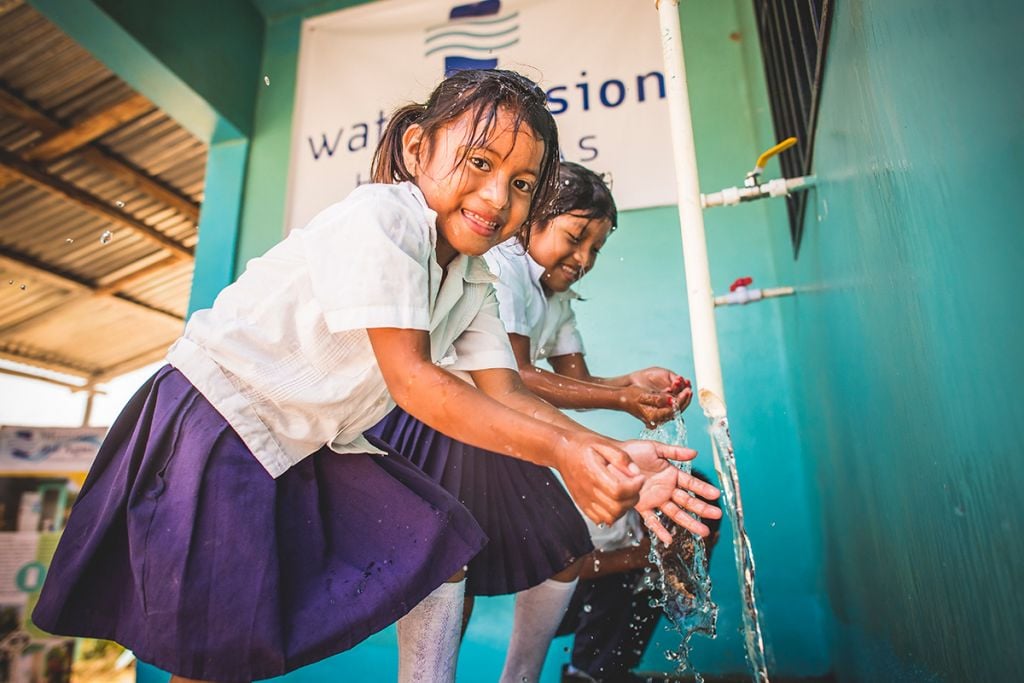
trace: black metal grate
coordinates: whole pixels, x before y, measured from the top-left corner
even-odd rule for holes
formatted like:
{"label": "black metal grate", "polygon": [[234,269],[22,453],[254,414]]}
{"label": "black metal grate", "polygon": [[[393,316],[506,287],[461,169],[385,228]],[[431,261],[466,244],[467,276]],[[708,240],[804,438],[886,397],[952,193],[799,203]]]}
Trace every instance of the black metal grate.
{"label": "black metal grate", "polygon": [[[777,140],[793,136],[798,138],[797,146],[779,156],[782,174],[787,178],[808,175],[811,171],[818,104],[825,55],[834,0],[753,0],[760,38],[769,96]],[[808,192],[798,192],[786,198],[794,253],[798,253],[803,231],[803,222]]]}

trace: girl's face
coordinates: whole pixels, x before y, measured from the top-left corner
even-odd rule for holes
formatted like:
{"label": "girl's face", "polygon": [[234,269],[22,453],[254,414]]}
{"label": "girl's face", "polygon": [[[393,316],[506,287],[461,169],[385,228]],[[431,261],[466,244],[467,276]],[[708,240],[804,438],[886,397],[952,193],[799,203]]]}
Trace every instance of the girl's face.
{"label": "girl's face", "polygon": [[535,226],[530,239],[528,251],[531,257],[545,269],[540,283],[548,293],[566,291],[594,266],[598,255],[612,229],[611,220],[589,218],[571,213],[557,216],[543,225]]}
{"label": "girl's face", "polygon": [[517,233],[526,220],[536,188],[545,144],[536,138],[532,130],[523,124],[515,135],[512,115],[501,109],[489,140],[467,150],[467,143],[476,137],[470,114],[466,114],[439,130],[432,140],[426,140],[422,127],[412,124],[403,136],[404,162],[413,174],[415,183],[423,193],[430,208],[437,212],[438,245],[437,256],[440,265],[445,266],[458,254],[480,255]]}

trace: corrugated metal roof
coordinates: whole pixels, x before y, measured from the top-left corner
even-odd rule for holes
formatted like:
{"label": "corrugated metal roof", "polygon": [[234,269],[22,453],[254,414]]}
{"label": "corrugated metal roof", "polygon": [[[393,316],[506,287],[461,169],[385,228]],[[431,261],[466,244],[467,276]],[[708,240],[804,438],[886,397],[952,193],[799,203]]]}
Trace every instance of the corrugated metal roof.
{"label": "corrugated metal roof", "polygon": [[[0,358],[72,374],[87,382],[101,381],[154,361],[181,331],[190,291],[199,206],[202,198],[207,147],[159,110],[140,99],[129,86],[22,0],[0,0],[0,169]],[[53,136],[77,137],[98,120],[111,120],[99,136],[78,148]],[[51,153],[43,142],[60,149]]]}

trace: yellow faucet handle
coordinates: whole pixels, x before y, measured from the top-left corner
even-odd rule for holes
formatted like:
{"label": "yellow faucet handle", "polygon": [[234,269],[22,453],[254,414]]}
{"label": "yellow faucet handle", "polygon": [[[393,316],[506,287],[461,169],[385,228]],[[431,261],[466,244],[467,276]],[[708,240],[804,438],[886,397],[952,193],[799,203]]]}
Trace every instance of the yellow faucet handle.
{"label": "yellow faucet handle", "polygon": [[757,159],[755,167],[755,171],[760,172],[772,157],[796,145],[798,141],[796,137],[790,137],[785,139],[763,152]]}

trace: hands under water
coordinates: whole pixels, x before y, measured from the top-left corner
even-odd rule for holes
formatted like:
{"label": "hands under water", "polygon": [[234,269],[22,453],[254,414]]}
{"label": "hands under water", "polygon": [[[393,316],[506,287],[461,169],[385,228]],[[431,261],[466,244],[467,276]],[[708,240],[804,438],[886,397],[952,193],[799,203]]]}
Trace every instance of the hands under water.
{"label": "hands under water", "polygon": [[688,513],[714,519],[721,518],[721,510],[694,496],[710,500],[718,498],[719,490],[672,465],[670,461],[688,461],[696,456],[695,450],[644,440],[613,442],[597,435],[585,434],[565,439],[557,451],[558,468],[570,494],[585,514],[597,523],[611,524],[631,507],[635,507],[653,533],[666,544],[673,538],[655,514],[659,510],[681,527],[703,537],[709,534],[709,528]]}
{"label": "hands under water", "polygon": [[672,419],[676,413],[681,412],[690,404],[693,395],[690,381],[664,368],[653,367],[628,374],[630,385],[624,389],[623,400],[627,412],[643,422],[649,429]]}
{"label": "hands under water", "polygon": [[677,468],[669,461],[687,461],[696,457],[696,450],[652,441],[634,440],[621,443],[620,447],[628,453],[633,463],[639,467],[644,478],[638,501],[634,506],[650,530],[665,544],[671,543],[672,536],[655,514],[659,510],[678,525],[701,537],[707,537],[710,532],[709,528],[689,513],[705,518],[720,519],[722,510],[700,499],[715,500],[721,495],[718,489]]}

